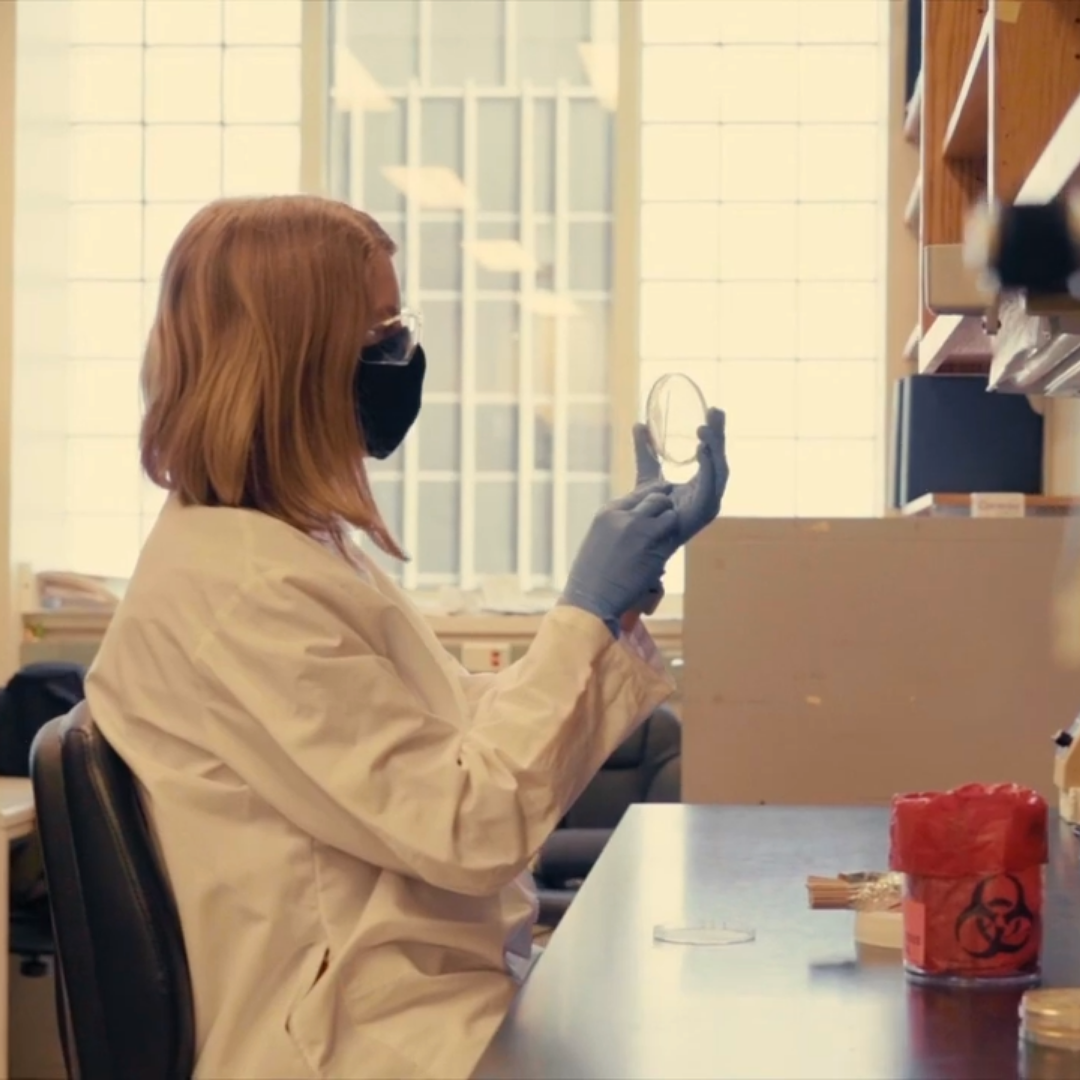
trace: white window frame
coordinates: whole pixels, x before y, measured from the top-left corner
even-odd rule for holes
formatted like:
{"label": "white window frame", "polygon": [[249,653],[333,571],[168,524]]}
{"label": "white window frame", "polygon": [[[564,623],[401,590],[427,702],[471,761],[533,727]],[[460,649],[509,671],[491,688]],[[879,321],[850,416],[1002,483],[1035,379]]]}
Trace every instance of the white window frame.
{"label": "white window frame", "polygon": [[[642,0],[618,0],[618,102],[615,117],[614,189],[611,222],[613,272],[608,335],[608,405],[610,420],[610,482],[613,493],[631,489],[636,477],[631,428],[640,417],[641,386],[640,319],[641,152]],[[303,49],[305,99],[302,169],[306,191],[325,192],[328,139],[326,94],[331,0],[306,0]],[[557,435],[566,425],[565,319],[560,319],[556,351],[555,422],[553,481],[553,581],[562,581],[573,553],[566,550],[566,484],[565,440]],[[472,565],[475,507],[474,499],[475,405],[468,391],[462,396],[460,477],[463,488],[458,536],[463,589],[477,584]],[[532,531],[533,425],[524,423],[519,428],[518,568],[520,586],[527,591],[532,585],[530,564]],[[418,451],[405,448],[403,494],[404,546],[416,551]],[[515,399],[530,416],[531,326],[526,318],[520,326],[520,391]],[[883,505],[887,485],[889,432],[886,425],[876,443],[877,506]],[[894,4],[883,4],[881,50],[886,56],[896,32],[896,16],[889,20]],[[469,171],[469,131],[475,141],[475,103],[464,90],[466,143],[465,170]],[[879,369],[880,399],[887,410],[889,377],[895,373],[889,348]],[[522,129],[522,185],[530,184],[532,148]],[[467,324],[463,344],[464,386],[469,386],[470,345],[477,328]],[[882,288],[894,255],[891,235],[881,244]],[[418,291],[416,260],[408,260],[405,291],[412,296]],[[507,27],[515,24],[519,0],[503,0]],[[417,567],[410,563],[404,567],[403,585],[417,588]],[[470,324],[469,273],[463,282],[465,323]],[[419,0],[421,22],[430,21],[432,0]],[[405,230],[405,248],[417,242],[416,224]],[[464,214],[465,241],[469,240],[476,219]],[[532,215],[523,193],[523,215]],[[412,146],[409,157],[418,159],[419,147]],[[882,131],[883,155],[889,132]],[[887,293],[884,319],[890,318]],[[431,59],[420,55],[421,68]],[[524,109],[523,124],[527,124],[529,111]],[[523,278],[522,291],[531,284]],[[409,101],[410,111],[420,103]]]}
{"label": "white window frame", "polygon": [[[641,23],[640,0],[618,0],[619,97],[615,116],[614,185],[612,215],[601,215],[611,223],[613,276],[608,327],[608,394],[602,399],[609,409],[611,440],[607,478],[611,491],[629,490],[635,480],[631,428],[636,418],[639,388],[638,323],[638,280]],[[306,0],[302,44],[304,98],[301,173],[304,192],[323,194],[327,188],[330,137],[326,88],[330,85],[332,0]],[[459,470],[461,493],[458,545],[461,589],[472,590],[479,584],[475,568],[475,491],[476,393],[473,387],[475,274],[466,263],[462,284],[462,379]],[[574,552],[567,550],[567,443],[568,413],[567,316],[556,316],[552,498],[552,583],[564,581]],[[532,572],[532,492],[534,477],[534,425],[524,422],[518,428],[517,554],[518,584],[526,593],[536,586]],[[403,447],[403,546],[407,552],[418,550],[419,448],[414,438]],[[525,87],[522,108],[520,223],[523,237],[533,237],[531,97]],[[532,321],[524,317],[519,326],[519,390],[512,398],[524,417],[532,416]],[[463,100],[464,180],[468,186],[476,155],[476,94],[467,87],[452,95]],[[555,264],[565,276],[568,229],[568,178],[565,167],[555,181],[556,247],[563,249]],[[407,99],[407,166],[420,163],[417,116],[422,98],[437,95],[413,89]],[[569,100],[594,97],[593,90],[562,87],[555,94],[556,142],[566,142]],[[419,246],[419,212],[408,199],[405,208],[404,248]],[[419,295],[419,261],[409,258],[402,286],[407,297]],[[417,591],[422,568],[410,561],[401,568],[404,588]],[[463,243],[476,239],[476,212],[467,208],[463,215]],[[422,30],[430,21],[432,0],[418,0],[422,44],[429,38]],[[519,0],[502,0],[506,27],[515,26]],[[354,147],[362,144],[362,113],[351,115]],[[536,287],[530,274],[521,274],[521,295]],[[421,81],[430,59],[421,48]],[[484,88],[483,98],[499,97],[498,89]],[[553,288],[557,295],[569,283],[557,279]],[[512,56],[508,56],[507,73],[513,82]],[[518,88],[509,88],[504,96],[518,98]],[[574,402],[587,403],[580,394]]]}

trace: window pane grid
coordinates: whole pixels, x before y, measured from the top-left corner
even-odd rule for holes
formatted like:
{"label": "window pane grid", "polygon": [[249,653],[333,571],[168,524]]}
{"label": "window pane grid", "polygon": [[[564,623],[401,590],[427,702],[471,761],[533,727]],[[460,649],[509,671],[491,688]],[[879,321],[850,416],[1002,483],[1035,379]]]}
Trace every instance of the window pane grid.
{"label": "window pane grid", "polygon": [[814,0],[764,5],[747,0],[644,0],[640,328],[642,400],[657,377],[670,371],[686,371],[711,399],[727,409],[732,478],[724,512],[746,516],[871,515],[880,511],[879,478],[881,343],[880,248],[884,190],[880,131],[886,57],[880,48],[878,0],[841,8]]}
{"label": "window pane grid", "polygon": [[[417,0],[332,0],[331,170],[337,193],[372,211],[402,244],[399,262],[408,302],[422,309],[431,359],[423,417],[405,450],[371,471],[388,522],[416,556],[404,576],[408,585],[470,584],[485,573],[515,573],[524,588],[556,582],[610,484],[607,350],[611,292],[613,134],[614,0],[506,0],[486,5],[440,0],[422,21]],[[658,373],[685,369],[728,413],[733,480],[725,511],[738,514],[868,514],[878,511],[881,287],[877,230],[884,196],[880,141],[884,61],[876,0],[643,0],[641,155],[642,275],[639,316],[642,396]],[[161,502],[137,470],[138,364],[165,254],[180,227],[208,198],[295,189],[299,178],[300,0],[80,1],[71,7],[70,168],[62,318],[38,320],[41,330],[19,346],[18,393],[47,392],[61,417],[28,408],[16,419],[18,449],[50,483],[21,484],[19,530],[76,570],[126,572]],[[45,545],[46,522],[65,526]]]}
{"label": "window pane grid", "polygon": [[[59,565],[84,572],[126,576],[165,496],[141,477],[136,443],[140,410],[138,370],[164,257],[181,227],[202,204],[220,196],[297,191],[299,185],[301,0],[181,0],[125,0],[120,4],[81,0],[69,7],[72,23],[68,50],[71,189],[65,206],[56,210],[66,218],[67,258],[55,291],[58,322],[67,341],[60,345],[60,409],[66,414],[63,430],[50,437],[56,452],[16,445],[34,463],[33,474],[46,480],[37,464],[54,460],[55,479],[17,501],[18,547],[34,558],[44,557],[36,547],[47,517],[62,519],[63,527],[47,549]],[[25,347],[16,361],[28,367],[16,377],[24,388],[41,364]]]}
{"label": "window pane grid", "polygon": [[611,284],[613,117],[584,73],[582,56],[595,46],[592,23],[611,0],[543,0],[485,5],[449,0],[430,6],[426,22],[415,3],[337,0],[333,6],[331,168],[336,194],[373,213],[401,245],[398,262],[407,302],[422,312],[430,356],[423,413],[401,453],[371,469],[376,495],[414,560],[396,570],[407,587],[438,580],[469,588],[486,573],[514,573],[524,589],[562,577],[583,516],[590,516],[610,489],[607,348]]}

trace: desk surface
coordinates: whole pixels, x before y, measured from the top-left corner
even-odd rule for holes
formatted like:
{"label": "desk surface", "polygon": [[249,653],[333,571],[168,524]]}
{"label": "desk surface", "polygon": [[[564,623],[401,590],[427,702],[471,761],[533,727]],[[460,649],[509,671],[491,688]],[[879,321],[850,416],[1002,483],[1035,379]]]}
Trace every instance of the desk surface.
{"label": "desk surface", "polygon": [[[1018,991],[962,993],[909,986],[896,957],[859,962],[854,942],[852,913],[809,911],[804,881],[808,875],[885,868],[887,857],[887,811],[873,808],[635,807],[621,825],[533,972],[476,1074],[486,1080],[506,1077],[720,1080],[1016,1080]],[[1044,984],[1080,986],[1080,843],[1055,820],[1047,882]],[[755,927],[758,939],[751,944],[706,948],[654,944],[654,925],[695,919],[726,921]]]}
{"label": "desk surface", "polygon": [[13,829],[30,825],[34,819],[34,805],[31,781],[27,779],[10,777],[0,777],[0,826],[9,831]]}

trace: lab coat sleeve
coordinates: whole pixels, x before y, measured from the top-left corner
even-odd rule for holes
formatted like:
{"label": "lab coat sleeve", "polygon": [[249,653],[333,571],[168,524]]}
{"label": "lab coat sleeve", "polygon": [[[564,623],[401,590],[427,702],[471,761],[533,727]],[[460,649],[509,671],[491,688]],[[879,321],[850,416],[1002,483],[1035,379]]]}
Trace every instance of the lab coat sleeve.
{"label": "lab coat sleeve", "polygon": [[[621,643],[629,650],[632,656],[647,664],[660,676],[667,676],[662,656],[652,637],[649,633],[643,621],[637,620],[631,633],[624,633],[620,639]],[[504,677],[509,672],[471,672],[458,664],[459,680],[463,692],[473,714],[486,693],[492,691],[499,679]]]}
{"label": "lab coat sleeve", "polygon": [[[546,615],[526,656],[492,681],[480,696],[472,716],[435,714],[373,643],[391,626],[407,625],[403,613],[392,606],[383,611],[369,633],[357,629],[330,592],[322,596],[307,583],[263,580],[241,592],[199,650],[198,661],[207,681],[204,703],[207,735],[215,752],[266,802],[317,840],[372,863],[458,893],[490,896],[517,876],[609,754],[672,690],[670,683],[587,613],[563,606]],[[431,647],[417,634],[415,649]]]}

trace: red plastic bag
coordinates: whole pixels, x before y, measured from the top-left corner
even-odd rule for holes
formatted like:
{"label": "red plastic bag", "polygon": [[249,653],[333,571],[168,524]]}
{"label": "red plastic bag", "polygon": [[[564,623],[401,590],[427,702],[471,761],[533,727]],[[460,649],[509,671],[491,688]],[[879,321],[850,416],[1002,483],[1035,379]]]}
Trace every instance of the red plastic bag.
{"label": "red plastic bag", "polygon": [[905,962],[910,969],[929,976],[972,978],[1003,978],[1037,970],[1042,934],[1043,869],[1048,859],[1047,804],[1035,791],[1012,784],[986,785],[970,784],[945,793],[919,793],[897,796],[892,805],[890,867],[905,874],[904,924]]}

